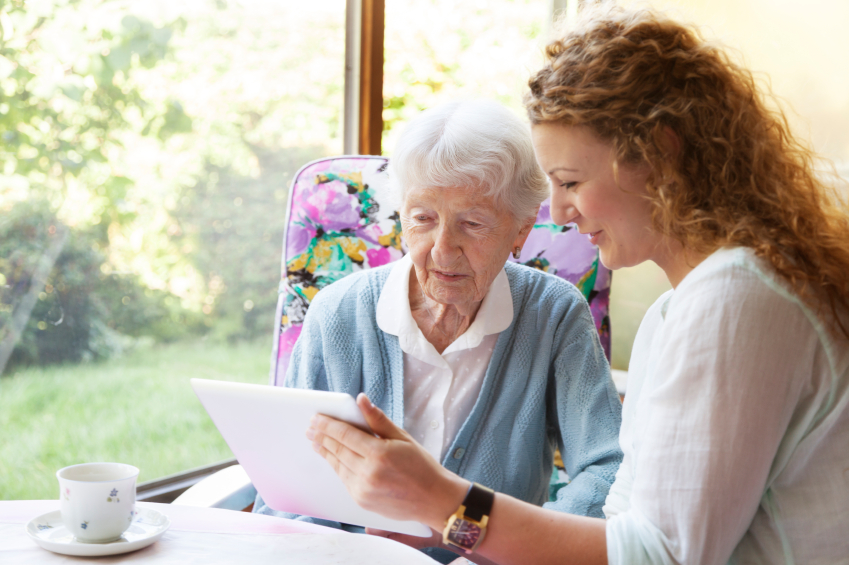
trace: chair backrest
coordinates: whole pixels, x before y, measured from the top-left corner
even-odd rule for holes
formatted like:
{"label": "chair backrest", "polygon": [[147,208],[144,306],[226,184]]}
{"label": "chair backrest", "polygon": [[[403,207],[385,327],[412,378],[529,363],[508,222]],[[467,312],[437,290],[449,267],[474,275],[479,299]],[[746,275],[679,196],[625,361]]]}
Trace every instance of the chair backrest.
{"label": "chair backrest", "polygon": [[[353,272],[383,265],[401,258],[407,250],[401,239],[401,220],[387,198],[387,158],[370,156],[341,156],[313,161],[300,169],[290,186],[283,246],[282,271],[275,325],[274,346],[270,376],[271,384],[282,386],[294,344],[300,334],[303,321],[311,300],[323,287]],[[597,248],[575,230],[552,224],[547,200],[541,207],[537,222],[518,260],[513,260],[559,276],[576,285],[588,300],[606,355],[610,359],[610,325],[608,316],[610,273],[599,261]]]}

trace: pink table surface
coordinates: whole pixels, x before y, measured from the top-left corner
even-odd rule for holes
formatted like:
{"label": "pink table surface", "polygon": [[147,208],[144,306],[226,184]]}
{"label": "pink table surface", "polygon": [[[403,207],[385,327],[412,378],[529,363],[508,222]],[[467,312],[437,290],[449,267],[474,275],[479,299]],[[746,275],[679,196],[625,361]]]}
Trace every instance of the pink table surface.
{"label": "pink table surface", "polygon": [[36,517],[59,509],[59,500],[37,501],[0,501],[0,565],[79,565],[83,563],[109,564],[180,565],[198,564],[209,565],[240,563],[255,565],[431,565],[435,562],[417,550],[387,539],[373,536],[352,534],[330,528],[269,516],[227,510],[138,502],[137,507],[153,509],[169,517],[171,526],[161,539],[152,545],[134,552],[119,555],[98,557],[71,557],[49,552],[39,547],[26,533],[26,524]]}

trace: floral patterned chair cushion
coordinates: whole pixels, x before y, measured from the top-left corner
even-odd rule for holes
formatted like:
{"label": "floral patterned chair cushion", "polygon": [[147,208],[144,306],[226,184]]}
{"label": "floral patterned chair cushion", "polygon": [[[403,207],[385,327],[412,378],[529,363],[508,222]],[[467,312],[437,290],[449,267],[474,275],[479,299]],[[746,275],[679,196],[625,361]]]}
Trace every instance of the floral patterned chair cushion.
{"label": "floral patterned chair cushion", "polygon": [[[273,385],[282,385],[293,347],[300,333],[305,314],[313,297],[325,286],[353,272],[383,265],[401,258],[406,251],[401,235],[400,219],[387,198],[387,158],[366,156],[325,158],[305,165],[296,175],[290,189],[283,249],[282,272],[275,328],[274,353],[270,378]],[[559,276],[576,285],[588,300],[606,355],[610,359],[610,326],[608,317],[610,272],[598,261],[598,249],[574,229],[555,225],[551,219],[547,200],[541,207],[536,224],[517,261]]]}

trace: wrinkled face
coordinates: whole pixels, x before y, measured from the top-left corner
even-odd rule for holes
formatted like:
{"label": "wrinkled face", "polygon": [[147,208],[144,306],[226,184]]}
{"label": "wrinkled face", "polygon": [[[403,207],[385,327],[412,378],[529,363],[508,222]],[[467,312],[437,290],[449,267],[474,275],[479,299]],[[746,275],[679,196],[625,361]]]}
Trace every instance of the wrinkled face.
{"label": "wrinkled face", "polygon": [[509,212],[497,208],[491,200],[477,191],[462,188],[412,188],[407,190],[401,212],[403,235],[408,246],[419,284],[427,297],[440,303],[458,306],[470,305],[482,300],[514,247],[523,245],[532,225],[520,226]]}
{"label": "wrinkled face", "polygon": [[533,125],[532,136],[537,159],[552,181],[551,217],[558,224],[574,223],[581,234],[587,234],[591,242],[599,246],[601,262],[610,269],[633,266],[649,259],[657,260],[661,238],[651,227],[650,204],[644,197],[647,193],[645,186],[648,173],[647,167],[619,164],[618,182],[614,176],[612,145],[602,141],[586,128],[550,123]]}

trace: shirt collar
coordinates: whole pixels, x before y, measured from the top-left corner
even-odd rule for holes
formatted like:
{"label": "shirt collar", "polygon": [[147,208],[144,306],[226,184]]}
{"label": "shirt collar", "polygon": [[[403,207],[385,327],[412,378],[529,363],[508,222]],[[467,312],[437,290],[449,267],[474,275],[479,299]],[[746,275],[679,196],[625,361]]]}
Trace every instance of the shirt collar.
{"label": "shirt collar", "polygon": [[[410,255],[406,255],[393,266],[381,292],[376,309],[376,320],[379,328],[386,333],[398,336],[401,348],[404,352],[424,361],[441,366],[433,356],[441,357],[423,335],[412,316],[408,293],[410,276],[413,265]],[[509,327],[513,319],[513,304],[509,281],[503,267],[494,280],[482,302],[472,325],[445,350],[442,354],[477,347],[485,336],[502,332]]]}

